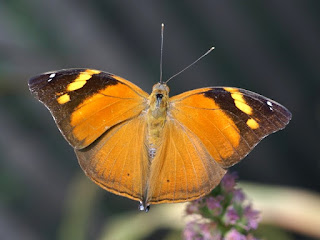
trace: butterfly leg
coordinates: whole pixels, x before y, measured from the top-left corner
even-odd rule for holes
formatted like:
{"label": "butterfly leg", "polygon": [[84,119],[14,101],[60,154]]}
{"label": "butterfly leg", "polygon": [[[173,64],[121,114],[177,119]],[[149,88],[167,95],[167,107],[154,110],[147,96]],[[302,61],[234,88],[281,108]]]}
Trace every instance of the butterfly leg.
{"label": "butterfly leg", "polygon": [[139,210],[141,211],[145,211],[147,213],[150,209],[150,205],[142,202],[143,201],[139,201]]}

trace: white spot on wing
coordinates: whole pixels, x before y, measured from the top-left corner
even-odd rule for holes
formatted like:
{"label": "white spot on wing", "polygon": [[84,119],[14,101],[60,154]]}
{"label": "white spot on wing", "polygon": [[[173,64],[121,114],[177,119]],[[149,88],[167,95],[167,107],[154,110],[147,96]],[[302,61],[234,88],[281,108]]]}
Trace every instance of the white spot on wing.
{"label": "white spot on wing", "polygon": [[49,76],[48,82],[52,81],[52,80],[55,76],[56,74],[55,73],[51,73]]}
{"label": "white spot on wing", "polygon": [[270,110],[273,111],[273,107],[272,109],[273,104],[269,101],[267,101],[267,105],[268,105]]}

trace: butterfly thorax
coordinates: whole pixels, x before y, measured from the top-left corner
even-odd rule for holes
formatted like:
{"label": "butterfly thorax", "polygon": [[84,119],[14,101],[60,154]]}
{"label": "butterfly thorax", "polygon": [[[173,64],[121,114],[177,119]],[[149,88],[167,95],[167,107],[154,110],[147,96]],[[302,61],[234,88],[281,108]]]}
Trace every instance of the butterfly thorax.
{"label": "butterfly thorax", "polygon": [[163,130],[164,125],[166,120],[168,106],[169,100],[169,89],[167,85],[158,83],[153,86],[153,90],[149,97],[149,108],[147,112],[147,132],[148,130],[147,136],[149,155],[151,159],[155,156],[157,148],[159,147]]}

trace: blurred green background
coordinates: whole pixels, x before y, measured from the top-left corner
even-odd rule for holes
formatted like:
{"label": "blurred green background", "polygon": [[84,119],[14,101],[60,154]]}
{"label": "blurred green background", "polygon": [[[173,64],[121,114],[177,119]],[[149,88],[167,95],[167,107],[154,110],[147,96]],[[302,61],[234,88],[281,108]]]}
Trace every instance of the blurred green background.
{"label": "blurred green background", "polygon": [[[33,98],[29,92],[27,82],[30,77],[46,71],[77,67],[89,67],[113,73],[128,79],[150,93],[152,85],[159,80],[160,28],[162,21],[166,25],[164,43],[164,79],[168,78],[193,61],[212,46],[217,47],[210,55],[170,82],[171,96],[191,89],[209,86],[234,86],[254,91],[280,102],[292,112],[293,119],[285,130],[272,135],[264,140],[240,163],[232,168],[239,173],[240,179],[256,183],[304,189],[317,194],[320,190],[320,159],[319,155],[320,137],[320,1],[300,0],[242,1],[150,1],[28,0],[0,0],[0,211],[0,239],[121,239],[113,233],[142,232],[131,239],[180,239],[183,224],[182,205],[153,206],[148,214],[138,212],[136,202],[111,194],[95,186],[82,172],[72,149],[62,137],[47,109]],[[313,236],[290,229],[274,230],[272,226],[270,231],[280,231],[281,239],[317,239]],[[302,200],[296,207],[303,210],[306,206]],[[320,216],[320,211],[313,214]]]}

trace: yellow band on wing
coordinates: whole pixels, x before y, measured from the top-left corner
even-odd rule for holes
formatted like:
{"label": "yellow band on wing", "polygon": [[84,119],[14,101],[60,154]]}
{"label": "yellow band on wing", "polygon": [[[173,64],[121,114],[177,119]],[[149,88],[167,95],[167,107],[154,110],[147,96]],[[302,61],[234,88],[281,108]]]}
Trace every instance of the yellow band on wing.
{"label": "yellow band on wing", "polygon": [[88,69],[80,73],[78,77],[72,82],[67,86],[67,91],[74,91],[79,89],[83,87],[92,76],[92,75],[101,73],[97,70]]}
{"label": "yellow band on wing", "polygon": [[234,100],[235,105],[238,109],[247,114],[250,115],[252,114],[252,108],[247,104],[245,99],[244,98],[242,93],[240,93],[238,89],[234,88],[223,88],[227,91],[231,93],[231,96]]}
{"label": "yellow band on wing", "polygon": [[70,97],[69,94],[65,94],[57,98],[58,103],[60,104],[64,104],[70,101]]}
{"label": "yellow band on wing", "polygon": [[251,129],[255,129],[259,128],[259,125],[257,121],[251,118],[249,119],[248,119],[246,123]]}

